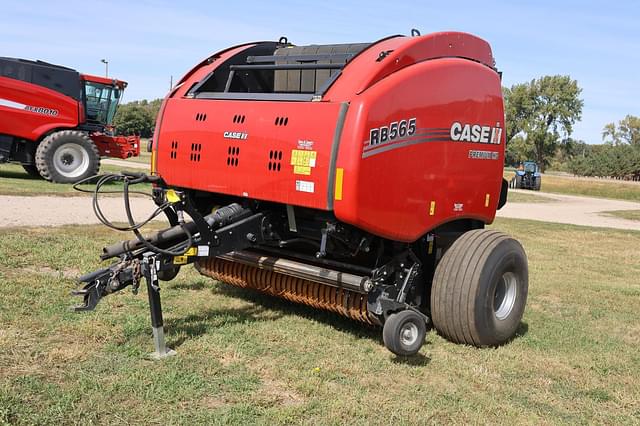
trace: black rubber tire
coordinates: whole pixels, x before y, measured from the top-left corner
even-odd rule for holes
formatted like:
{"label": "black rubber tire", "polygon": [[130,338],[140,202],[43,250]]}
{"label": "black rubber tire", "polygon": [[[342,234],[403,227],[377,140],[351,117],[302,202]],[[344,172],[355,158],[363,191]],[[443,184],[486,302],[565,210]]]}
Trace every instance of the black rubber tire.
{"label": "black rubber tire", "polygon": [[522,176],[516,175],[515,178],[515,188],[518,189],[522,188]]}
{"label": "black rubber tire", "polygon": [[[525,308],[528,290],[528,268],[526,255],[521,244],[509,236],[499,231],[480,229],[466,232],[446,251],[435,270],[431,294],[431,313],[434,326],[439,333],[450,341],[479,347],[498,346],[513,338],[520,324]],[[501,289],[515,287],[515,294],[511,299],[513,303],[501,304],[497,307],[511,306],[510,310],[496,310],[496,295],[500,301]],[[508,279],[512,286],[505,285]]]}
{"label": "black rubber tire", "polygon": [[[410,356],[416,354],[420,349],[424,343],[426,332],[426,325],[424,317],[411,310],[404,310],[390,315],[386,318],[383,328],[383,340],[386,347],[395,354],[401,356]],[[417,334],[414,341],[409,344],[405,344],[402,339],[402,330],[406,325],[415,326],[415,331]]]}
{"label": "black rubber tire", "polygon": [[534,191],[535,190],[539,191],[541,188],[541,177],[537,177],[536,180],[534,187]]}
{"label": "black rubber tire", "polygon": [[176,266],[170,269],[161,270],[157,272],[158,278],[159,280],[164,281],[170,281],[174,279],[178,274],[180,271],[180,266]]}
{"label": "black rubber tire", "polygon": [[[36,166],[41,176],[47,180],[58,183],[73,183],[94,175],[98,173],[100,166],[100,157],[96,146],[86,133],[80,131],[70,130],[65,130],[50,134],[41,141],[36,151]],[[56,165],[54,159],[57,150],[67,144],[75,145],[77,149],[87,155],[88,163],[85,171],[77,175],[70,176],[65,174],[63,170],[59,170]]]}
{"label": "black rubber tire", "polygon": [[22,166],[25,171],[31,176],[33,177],[42,178],[37,168],[34,164],[23,164]]}

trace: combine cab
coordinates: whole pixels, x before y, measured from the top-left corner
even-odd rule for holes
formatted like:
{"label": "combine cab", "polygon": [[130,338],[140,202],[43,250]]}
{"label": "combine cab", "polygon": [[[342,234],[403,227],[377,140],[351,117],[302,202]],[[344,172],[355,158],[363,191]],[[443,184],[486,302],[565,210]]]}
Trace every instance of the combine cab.
{"label": "combine cab", "polygon": [[516,170],[513,182],[513,188],[523,189],[540,190],[541,186],[541,174],[537,163],[529,161],[520,165]]}
{"label": "combine cab", "polygon": [[112,124],[122,93],[127,84],[123,81],[81,74],[74,70],[44,62],[10,58],[0,58],[0,162],[14,162],[22,164],[27,172],[54,182],[75,182],[96,174],[99,169],[101,156],[125,158],[139,155],[139,137],[114,136]]}
{"label": "combine cab", "polygon": [[172,279],[185,264],[194,263],[199,272],[216,280],[339,314],[363,323],[383,326],[383,343],[397,355],[412,355],[419,350],[431,325],[450,341],[482,347],[504,344],[515,335],[524,311],[528,286],[527,259],[521,244],[502,232],[486,228],[506,201],[508,183],[502,178],[504,157],[504,116],[500,77],[487,42],[465,33],[446,32],[427,35],[393,36],[373,43],[293,46],[286,40],[238,45],[214,54],[187,73],[162,104],[152,145],[152,175],[106,176],[101,183],[117,178],[125,183],[154,182],[156,203],[165,211],[173,227],[144,238],[132,219],[129,225],[137,238],[104,248],[102,260],[118,258],[112,266],[82,277],[84,302],[78,310],[93,309],[103,296],[146,279],[158,356],[166,355],[157,280]]}

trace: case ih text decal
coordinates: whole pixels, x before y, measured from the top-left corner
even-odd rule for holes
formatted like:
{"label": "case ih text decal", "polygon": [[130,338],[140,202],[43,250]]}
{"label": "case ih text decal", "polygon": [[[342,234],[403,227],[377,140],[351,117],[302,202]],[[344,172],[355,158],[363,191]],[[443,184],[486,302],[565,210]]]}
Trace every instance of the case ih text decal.
{"label": "case ih text decal", "polygon": [[502,129],[498,122],[496,127],[484,126],[477,124],[462,124],[458,122],[454,122],[450,129],[450,134],[451,140],[455,141],[468,142],[481,143],[500,144]]}
{"label": "case ih text decal", "polygon": [[[498,145],[501,143],[502,129],[499,122],[492,126],[470,123],[453,122],[450,127],[440,128],[417,128],[417,121],[415,117],[410,119],[393,122],[388,125],[370,129],[369,134],[369,140],[364,142],[362,158],[366,158],[378,154],[394,149],[425,142],[465,142]],[[486,155],[474,151],[469,153],[470,158],[483,159],[497,159],[499,155]]]}

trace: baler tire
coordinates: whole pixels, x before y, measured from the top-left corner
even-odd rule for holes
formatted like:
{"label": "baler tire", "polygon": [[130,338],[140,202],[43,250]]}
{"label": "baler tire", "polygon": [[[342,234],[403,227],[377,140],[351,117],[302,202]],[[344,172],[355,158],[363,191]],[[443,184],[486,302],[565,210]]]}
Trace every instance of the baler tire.
{"label": "baler tire", "polygon": [[[58,183],[74,183],[98,173],[100,166],[100,156],[96,146],[86,133],[73,130],[66,130],[53,133],[44,138],[36,150],[36,166],[41,176],[46,180]],[[66,168],[65,160],[73,162],[80,161],[80,169]]]}
{"label": "baler tire", "polygon": [[425,319],[417,313],[408,309],[390,315],[386,318],[383,328],[383,340],[386,347],[395,354],[401,356],[408,356],[415,355],[420,349],[424,342],[426,334],[426,326]]}
{"label": "baler tire", "polygon": [[466,232],[453,243],[443,256],[436,268],[431,291],[431,313],[434,326],[442,336],[455,343],[467,344],[479,347],[499,346],[515,336],[524,312],[528,290],[528,270],[526,254],[520,243],[506,234],[498,231],[480,229]]}
{"label": "baler tire", "polygon": [[23,164],[22,166],[24,170],[28,173],[28,175],[33,177],[42,179],[42,177],[36,166],[33,164]]}

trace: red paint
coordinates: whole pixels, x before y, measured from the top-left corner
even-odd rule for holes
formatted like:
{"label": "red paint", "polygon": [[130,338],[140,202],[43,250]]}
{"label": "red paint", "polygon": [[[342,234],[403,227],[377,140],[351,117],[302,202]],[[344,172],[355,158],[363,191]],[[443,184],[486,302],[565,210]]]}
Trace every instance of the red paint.
{"label": "red paint", "polygon": [[[79,102],[68,96],[45,87],[6,77],[0,77],[0,135],[7,135],[33,142],[38,142],[53,131],[75,129],[85,121],[85,110],[83,102]],[[140,149],[139,136],[111,136],[97,131],[89,135],[96,145],[101,155],[116,158],[128,158],[139,155]],[[81,85],[88,81],[117,86],[121,90],[125,88],[128,83],[118,80],[95,76],[81,74]],[[55,112],[55,114],[35,112],[25,109],[25,106],[40,108]]]}
{"label": "red paint", "polygon": [[[213,61],[203,61],[182,79],[178,88],[166,98],[156,128],[157,172],[168,185],[327,210],[331,207],[328,199],[329,163],[340,104],[348,101],[349,106],[341,137],[336,166],[345,170],[342,200],[332,200],[334,213],[338,219],[380,236],[400,241],[413,241],[440,224],[460,218],[474,218],[489,224],[494,219],[501,187],[504,156],[504,133],[499,144],[456,142],[449,138],[452,122],[504,128],[504,115],[500,81],[489,45],[477,37],[462,33],[437,33],[419,37],[394,37],[374,44],[351,60],[319,102],[300,102],[192,99],[185,96],[191,87],[234,55],[256,44],[239,46],[215,55]],[[420,137],[410,138],[391,149],[363,158],[363,152],[380,148],[366,146],[371,129],[415,117],[418,132],[432,132],[434,140],[415,143]],[[295,175],[290,164],[292,150],[298,149],[299,141],[312,141],[318,160],[310,176]],[[268,170],[272,151],[283,152],[280,171]],[[497,153],[498,159],[469,159],[469,150]],[[315,192],[307,193],[296,190],[296,180],[314,182]],[[246,140],[225,139],[224,132],[247,133]],[[288,117],[288,126],[275,126],[277,117]],[[235,115],[245,116],[245,122],[234,123]],[[390,51],[382,61],[375,60],[384,51]],[[435,205],[434,215],[429,214],[432,201]]]}

